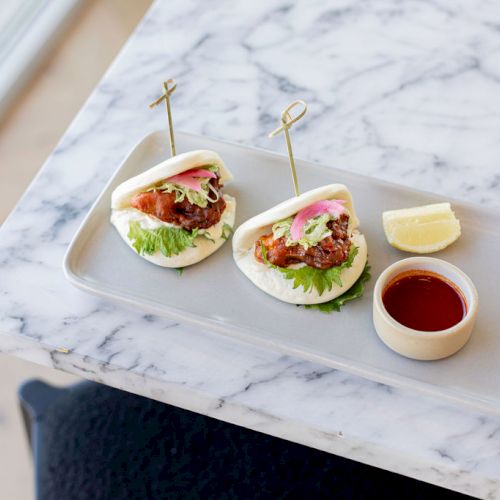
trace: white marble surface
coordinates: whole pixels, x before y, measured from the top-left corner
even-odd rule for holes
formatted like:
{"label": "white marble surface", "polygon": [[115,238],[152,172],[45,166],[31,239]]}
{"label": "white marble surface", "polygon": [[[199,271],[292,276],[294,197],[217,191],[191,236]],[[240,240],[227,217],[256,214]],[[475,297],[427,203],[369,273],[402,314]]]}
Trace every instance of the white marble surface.
{"label": "white marble surface", "polygon": [[221,337],[104,302],[69,286],[61,272],[63,253],[86,212],[123,157],[143,135],[164,125],[163,113],[146,109],[166,77],[174,76],[179,84],[174,104],[177,129],[284,151],[283,141],[266,139],[282,107],[298,96],[309,102],[309,115],[295,133],[296,156],[492,206],[500,207],[500,3],[485,0],[437,1],[360,0],[328,1],[223,1],[211,2],[171,0],[157,3],[103,79],[0,233],[0,350],[117,387],[460,491],[484,498],[500,498],[500,419],[474,412]]}

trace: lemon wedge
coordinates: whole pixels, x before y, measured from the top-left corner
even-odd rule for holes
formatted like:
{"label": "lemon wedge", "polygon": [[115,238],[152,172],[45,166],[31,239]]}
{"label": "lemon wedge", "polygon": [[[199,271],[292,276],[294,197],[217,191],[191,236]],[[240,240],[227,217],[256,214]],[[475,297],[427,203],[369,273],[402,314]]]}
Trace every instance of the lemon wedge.
{"label": "lemon wedge", "polygon": [[404,209],[387,211],[383,212],[383,228],[388,241],[393,247],[410,252],[423,254],[435,252],[443,249],[458,239],[461,233],[460,223],[453,212],[449,203],[440,203]]}

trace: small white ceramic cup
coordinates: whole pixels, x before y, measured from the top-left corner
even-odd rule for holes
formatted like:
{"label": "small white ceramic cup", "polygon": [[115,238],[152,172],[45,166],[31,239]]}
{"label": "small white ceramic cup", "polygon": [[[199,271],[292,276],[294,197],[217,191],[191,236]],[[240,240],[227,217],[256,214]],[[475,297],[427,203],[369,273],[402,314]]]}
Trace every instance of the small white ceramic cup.
{"label": "small white ceramic cup", "polygon": [[[440,259],[428,257],[411,257],[397,262],[386,268],[377,280],[374,291],[373,306],[373,322],[378,335],[386,345],[401,355],[418,360],[434,360],[448,357],[462,348],[470,338],[476,318],[478,305],[478,295],[475,286],[469,277],[457,267]],[[396,321],[387,311],[382,300],[382,295],[387,285],[399,274],[411,270],[427,270],[443,276],[455,284],[461,291],[466,301],[467,313],[459,323],[445,330],[428,332],[415,330],[407,327]]]}

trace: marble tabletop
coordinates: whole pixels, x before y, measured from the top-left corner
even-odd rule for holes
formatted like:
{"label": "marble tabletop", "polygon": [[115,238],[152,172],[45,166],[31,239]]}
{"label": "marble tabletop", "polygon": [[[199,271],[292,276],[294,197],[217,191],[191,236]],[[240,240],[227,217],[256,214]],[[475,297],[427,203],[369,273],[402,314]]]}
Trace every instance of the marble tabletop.
{"label": "marble tabletop", "polygon": [[296,156],[497,208],[500,202],[500,3],[484,0],[430,1],[364,0],[232,1],[169,0],[156,2],[85,105],[0,232],[0,349],[4,352],[175,405],[482,498],[500,498],[500,419],[243,343],[101,300],[73,288],[64,278],[61,265],[66,248],[93,201],[133,145],[147,133],[165,126],[164,112],[147,110],[165,78],[174,76],[179,84],[173,104],[176,129],[284,152],[283,141],[266,138],[284,106],[298,97],[308,101],[309,113],[295,133],[294,147]]}

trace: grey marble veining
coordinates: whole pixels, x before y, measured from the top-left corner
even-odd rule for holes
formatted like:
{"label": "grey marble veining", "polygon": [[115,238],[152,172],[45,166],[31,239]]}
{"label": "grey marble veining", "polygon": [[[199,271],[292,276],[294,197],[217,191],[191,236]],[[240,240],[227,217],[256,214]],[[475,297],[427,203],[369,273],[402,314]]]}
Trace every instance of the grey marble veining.
{"label": "grey marble veining", "polygon": [[60,269],[65,250],[83,217],[111,174],[135,143],[147,133],[165,125],[164,113],[146,107],[159,93],[161,81],[173,75],[179,83],[173,99],[175,128],[283,152],[283,140],[267,138],[285,104],[299,97],[309,102],[308,115],[294,131],[294,150],[299,157],[498,208],[500,204],[500,4],[483,0],[442,1],[350,0],[339,2],[310,1],[223,1],[211,2],[171,0],[156,3],[64,136],[39,175],[0,232],[0,347],[2,351],[232,422],[484,498],[500,498],[500,419],[378,384],[348,374],[258,348],[96,299],[70,287]]}

